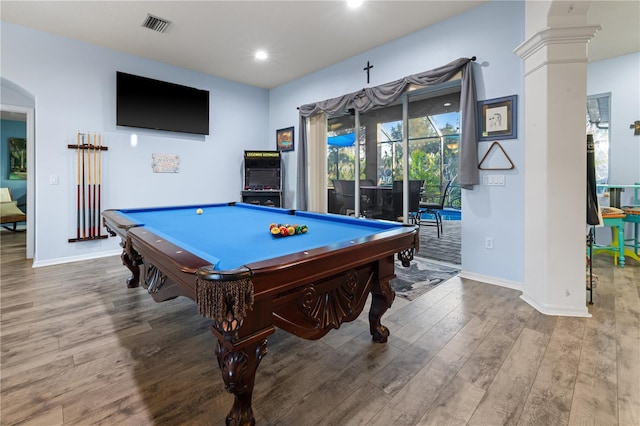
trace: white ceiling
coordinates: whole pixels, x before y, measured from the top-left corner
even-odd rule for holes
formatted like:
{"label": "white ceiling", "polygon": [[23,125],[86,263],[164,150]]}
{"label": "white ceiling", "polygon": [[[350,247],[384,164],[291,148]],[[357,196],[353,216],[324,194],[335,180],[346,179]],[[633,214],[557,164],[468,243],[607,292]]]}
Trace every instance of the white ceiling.
{"label": "white ceiling", "polygon": [[[272,88],[326,67],[461,13],[486,2],[458,0],[440,1],[366,1],[360,9],[348,9],[344,1],[268,1],[31,1],[1,0],[0,7],[2,20],[186,68],[231,80],[264,88]],[[640,51],[640,1],[597,1],[592,3],[589,13],[589,23],[601,24],[603,28],[589,46],[589,56],[592,61]],[[166,33],[154,32],[141,26],[148,13],[173,22]],[[266,49],[271,56],[264,62],[257,62],[253,56],[257,49]]]}

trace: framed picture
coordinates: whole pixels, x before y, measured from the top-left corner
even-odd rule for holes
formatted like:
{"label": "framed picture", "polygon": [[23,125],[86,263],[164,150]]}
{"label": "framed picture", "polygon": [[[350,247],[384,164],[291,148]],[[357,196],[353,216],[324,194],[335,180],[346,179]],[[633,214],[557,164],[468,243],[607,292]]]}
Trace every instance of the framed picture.
{"label": "framed picture", "polygon": [[513,139],[517,138],[517,95],[510,96],[488,100],[478,101],[478,140],[482,141],[502,139]]}
{"label": "framed picture", "polygon": [[172,154],[152,153],[152,169],[153,173],[179,173],[179,169],[180,161],[178,154]]}
{"label": "framed picture", "polygon": [[287,127],[289,128],[278,129],[276,132],[276,143],[278,151],[294,151],[294,127]]}
{"label": "framed picture", "polygon": [[8,180],[25,180],[27,177],[27,159],[26,140],[22,138],[9,138],[9,157],[10,161],[9,166],[9,173]]}

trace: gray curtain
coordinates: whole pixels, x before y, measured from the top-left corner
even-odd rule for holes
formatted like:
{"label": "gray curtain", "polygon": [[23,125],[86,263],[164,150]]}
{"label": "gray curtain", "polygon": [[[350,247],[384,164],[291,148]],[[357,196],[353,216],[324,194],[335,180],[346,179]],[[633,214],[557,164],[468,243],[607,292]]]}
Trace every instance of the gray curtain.
{"label": "gray curtain", "polygon": [[299,209],[305,210],[307,206],[308,192],[307,184],[306,127],[306,117],[310,117],[319,112],[324,112],[328,115],[334,115],[352,108],[362,113],[367,112],[377,107],[388,105],[400,97],[411,84],[425,86],[443,83],[453,78],[458,72],[462,72],[461,103],[461,121],[462,133],[459,150],[459,173],[458,182],[462,188],[471,189],[479,183],[479,174],[477,164],[476,92],[472,69],[472,62],[476,57],[470,58],[460,58],[441,67],[402,78],[398,80],[375,87],[365,88],[353,93],[311,104],[303,105],[299,107],[300,120],[299,133],[297,196]]}
{"label": "gray curtain", "polygon": [[297,155],[297,201],[296,208],[299,210],[308,210],[308,184],[307,161],[307,139],[306,116],[300,114],[299,119],[299,133]]}

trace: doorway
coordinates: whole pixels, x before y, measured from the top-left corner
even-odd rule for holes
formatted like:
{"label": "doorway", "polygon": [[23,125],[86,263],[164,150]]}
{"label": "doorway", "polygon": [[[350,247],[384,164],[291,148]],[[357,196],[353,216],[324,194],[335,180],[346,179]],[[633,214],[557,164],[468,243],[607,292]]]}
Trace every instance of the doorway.
{"label": "doorway", "polygon": [[[439,201],[441,193],[447,182],[451,182],[442,214],[443,221],[442,236],[430,225],[433,221],[426,218],[421,223],[421,255],[452,264],[461,264],[461,226],[462,209],[461,188],[457,183],[459,142],[461,137],[460,118],[460,98],[461,84],[459,80],[431,87],[415,90],[404,95],[392,104],[379,107],[363,113],[351,109],[327,118],[327,148],[326,161],[329,213],[356,214],[375,219],[397,220],[400,216],[405,217],[402,204],[394,203],[394,184],[408,178],[410,184],[421,181],[419,195],[421,202],[432,203],[434,196]],[[357,179],[360,191],[356,196],[355,185]]]}
{"label": "doorway", "polygon": [[[0,104],[0,118],[2,122],[2,163],[0,181],[0,186],[10,188],[13,196],[18,202],[26,213],[27,217],[25,229],[26,249],[25,257],[33,260],[35,244],[34,220],[35,216],[34,169],[34,112],[33,108],[4,104]],[[12,142],[14,146],[13,151],[21,151],[24,142],[24,152],[20,152],[20,168],[9,157],[9,146]]]}

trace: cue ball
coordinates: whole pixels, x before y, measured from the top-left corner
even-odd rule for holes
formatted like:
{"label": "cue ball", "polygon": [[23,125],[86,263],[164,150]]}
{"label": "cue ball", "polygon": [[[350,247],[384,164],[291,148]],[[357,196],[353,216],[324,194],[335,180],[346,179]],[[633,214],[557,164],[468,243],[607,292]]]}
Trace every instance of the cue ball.
{"label": "cue ball", "polygon": [[203,213],[203,210],[199,208],[199,209],[196,210],[196,212],[199,216],[200,215]]}

